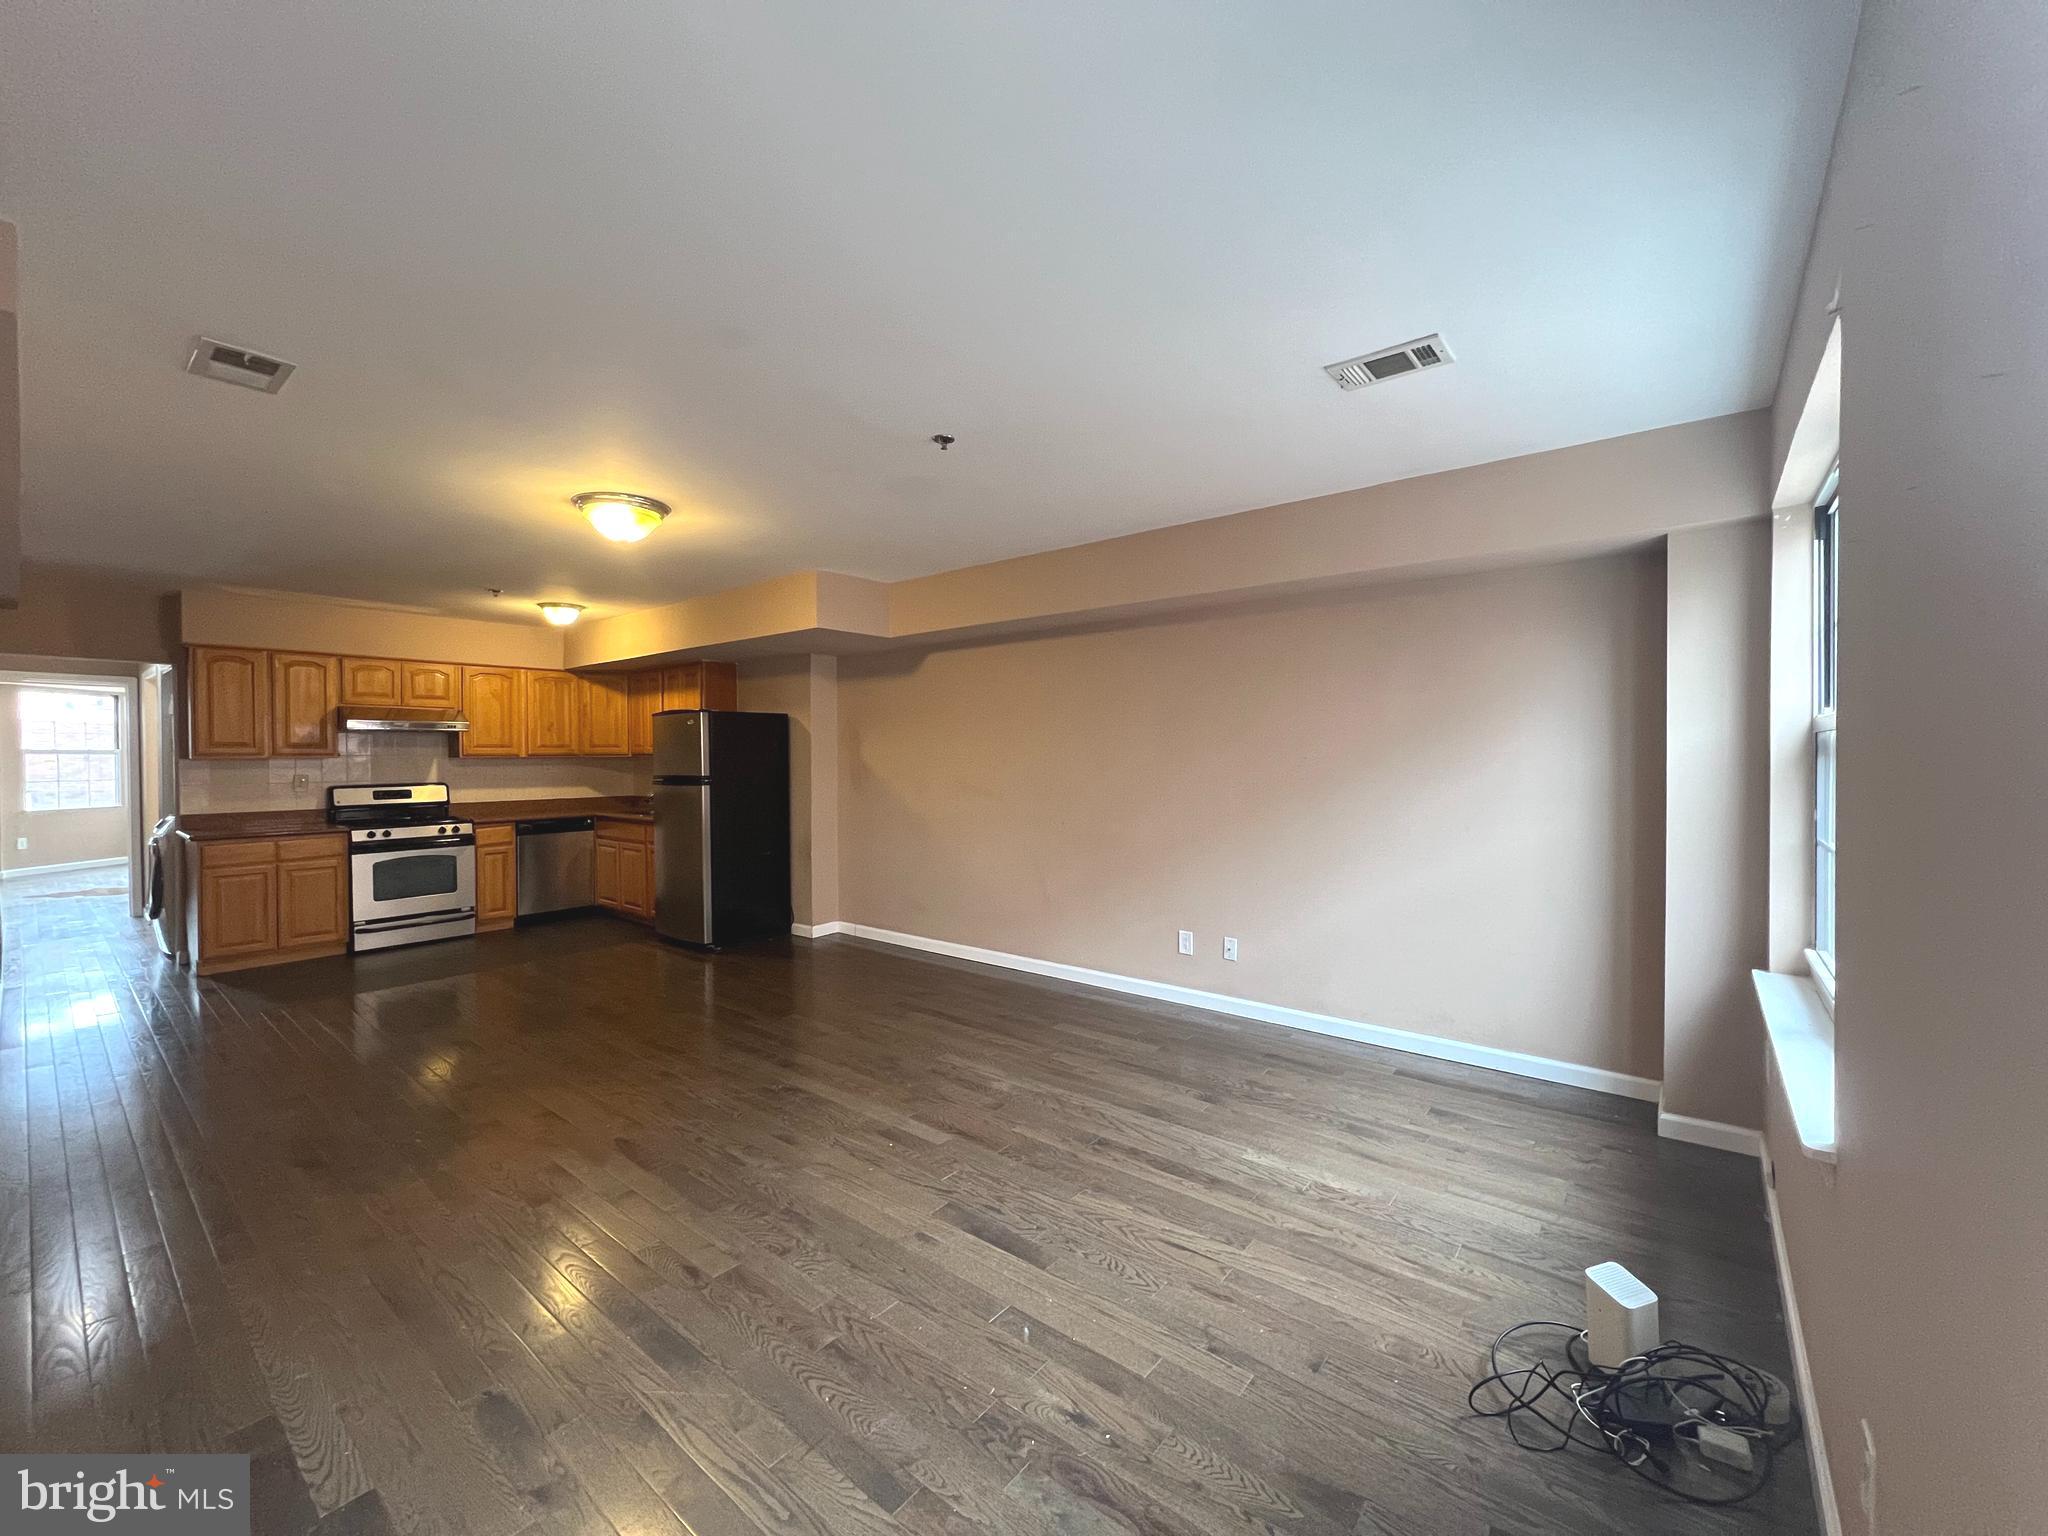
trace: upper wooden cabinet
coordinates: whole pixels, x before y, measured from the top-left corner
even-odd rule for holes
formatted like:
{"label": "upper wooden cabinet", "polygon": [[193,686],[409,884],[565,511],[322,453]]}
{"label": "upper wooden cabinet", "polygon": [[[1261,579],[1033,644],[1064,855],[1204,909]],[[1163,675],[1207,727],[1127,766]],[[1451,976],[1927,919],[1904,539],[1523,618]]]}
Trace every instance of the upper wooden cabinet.
{"label": "upper wooden cabinet", "polygon": [[530,756],[577,756],[580,727],[580,679],[568,672],[531,670],[524,673],[526,726],[525,753]]}
{"label": "upper wooden cabinet", "polygon": [[336,717],[340,688],[340,662],[333,655],[275,652],[270,654],[271,706],[271,756],[334,756],[338,753]]}
{"label": "upper wooden cabinet", "polygon": [[730,710],[737,707],[736,665],[729,662],[684,662],[661,669],[663,710],[698,709]]}
{"label": "upper wooden cabinet", "polygon": [[519,756],[525,753],[525,676],[519,669],[464,666],[461,670],[461,705],[469,726],[459,739],[461,756]]}
{"label": "upper wooden cabinet", "polygon": [[453,664],[430,662],[407,661],[399,663],[401,688],[400,702],[404,707],[453,709],[460,706],[462,690],[460,668]]}
{"label": "upper wooden cabinet", "polygon": [[737,708],[736,666],[728,662],[685,662],[658,669],[582,674],[557,671],[195,645],[188,650],[188,755],[199,757],[329,756],[339,752],[337,709],[461,709],[470,723],[455,749],[464,756],[622,756],[652,753],[655,715],[664,710]]}
{"label": "upper wooden cabinet", "polygon": [[341,703],[353,707],[396,707],[402,703],[400,662],[377,658],[345,657],[340,660],[340,680]]}
{"label": "upper wooden cabinet", "polygon": [[664,707],[662,673],[656,670],[630,673],[628,681],[629,755],[650,755],[653,750],[653,715]]}
{"label": "upper wooden cabinet", "polygon": [[588,675],[578,678],[579,708],[578,750],[583,756],[627,756],[631,750],[631,716],[628,678],[625,673]]}
{"label": "upper wooden cabinet", "polygon": [[187,699],[188,713],[188,746],[191,757],[262,758],[270,753],[271,684],[268,653],[261,650],[213,647],[191,647],[188,653]]}

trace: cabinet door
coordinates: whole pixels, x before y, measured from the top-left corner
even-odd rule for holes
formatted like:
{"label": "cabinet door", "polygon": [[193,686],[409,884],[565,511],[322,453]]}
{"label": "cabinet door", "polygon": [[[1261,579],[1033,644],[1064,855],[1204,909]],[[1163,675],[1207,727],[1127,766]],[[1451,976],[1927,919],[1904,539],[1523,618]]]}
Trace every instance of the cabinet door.
{"label": "cabinet door", "polygon": [[270,654],[272,756],[334,756],[338,750],[335,712],[338,701],[340,674],[338,658],[324,655],[279,652]]}
{"label": "cabinet door", "polygon": [[266,841],[200,844],[199,913],[199,963],[267,954],[277,949],[277,869],[274,844]]}
{"label": "cabinet door", "polygon": [[590,756],[629,756],[630,739],[628,684],[624,674],[577,677],[579,712],[577,745],[580,754]]}
{"label": "cabinet door", "polygon": [[269,754],[270,681],[268,653],[260,650],[192,646],[188,653],[188,728],[190,756],[197,758],[222,757],[262,758]]}
{"label": "cabinet door", "polygon": [[403,701],[399,662],[377,658],[345,657],[341,659],[340,688],[342,703],[354,707],[396,707]]}
{"label": "cabinet door", "polygon": [[702,662],[700,689],[702,700],[701,708],[712,710],[735,710],[739,707],[737,697],[737,668],[735,662]]}
{"label": "cabinet door", "polygon": [[511,923],[517,916],[517,862],[515,829],[509,825],[495,825],[477,828],[476,867],[477,919],[480,926],[501,926]]}
{"label": "cabinet door", "polygon": [[[281,842],[277,876],[277,943],[281,949],[342,945],[347,941],[349,928],[349,900],[347,854],[322,853],[311,857],[295,856],[291,840]],[[326,839],[305,840],[325,843]]]}
{"label": "cabinet door", "polygon": [[459,753],[465,756],[521,756],[524,751],[524,675],[516,669],[506,668],[465,667],[461,669],[462,706],[470,728],[460,736]]}
{"label": "cabinet door", "polygon": [[621,844],[611,839],[601,836],[595,840],[594,893],[597,905],[617,910],[622,906],[622,875]]}
{"label": "cabinet door", "polygon": [[736,664],[728,662],[686,662],[662,669],[663,709],[710,709],[729,710],[737,707]]}
{"label": "cabinet door", "polygon": [[408,661],[399,663],[402,706],[417,708],[457,708],[461,698],[461,669],[453,664]]}
{"label": "cabinet door", "polygon": [[651,755],[653,751],[653,716],[663,708],[662,673],[656,670],[631,673],[628,680],[629,737],[629,755]]}
{"label": "cabinet door", "polygon": [[576,756],[579,728],[579,679],[571,673],[550,671],[525,672],[526,756]]}
{"label": "cabinet door", "polygon": [[622,841],[619,845],[620,910],[629,915],[644,918],[651,917],[651,906],[648,900],[649,851],[644,841],[636,840],[630,842]]}

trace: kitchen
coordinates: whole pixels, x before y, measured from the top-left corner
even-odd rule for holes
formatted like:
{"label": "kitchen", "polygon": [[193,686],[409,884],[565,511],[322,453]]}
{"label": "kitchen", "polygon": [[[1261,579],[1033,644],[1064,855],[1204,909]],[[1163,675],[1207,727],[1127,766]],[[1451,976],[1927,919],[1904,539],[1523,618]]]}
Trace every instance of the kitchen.
{"label": "kitchen", "polygon": [[[449,641],[462,661],[311,650],[304,637],[353,640],[389,633],[392,614],[361,606],[276,602],[221,593],[256,644],[190,644],[182,674],[179,813],[150,838],[149,907],[161,948],[202,976],[489,932],[562,913],[601,908],[682,943],[711,948],[790,931],[788,719],[739,711],[733,662],[667,659],[661,666],[579,673],[529,662],[560,659],[533,646],[552,632],[525,626],[413,620],[421,639]],[[193,593],[186,612],[207,614],[207,595]]]}

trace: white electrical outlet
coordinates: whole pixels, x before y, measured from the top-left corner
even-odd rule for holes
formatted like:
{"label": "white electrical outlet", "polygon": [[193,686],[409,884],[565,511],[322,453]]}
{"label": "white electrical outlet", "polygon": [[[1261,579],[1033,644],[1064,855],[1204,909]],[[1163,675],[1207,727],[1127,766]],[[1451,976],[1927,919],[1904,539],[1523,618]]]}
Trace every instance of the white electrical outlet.
{"label": "white electrical outlet", "polygon": [[1224,961],[1235,962],[1239,959],[1238,946],[1238,940],[1232,936],[1226,936],[1223,940],[1222,953]]}
{"label": "white electrical outlet", "polygon": [[1184,956],[1192,956],[1195,952],[1195,936],[1192,930],[1178,930],[1178,952]]}
{"label": "white electrical outlet", "polygon": [[25,836],[18,836],[16,846],[18,851],[26,850],[29,846],[29,839]]}
{"label": "white electrical outlet", "polygon": [[1861,1420],[1863,1447],[1862,1469],[1859,1488],[1861,1505],[1867,1528],[1873,1532],[1877,1529],[1876,1518],[1877,1483],[1877,1455],[1872,1428],[1868,1420]]}

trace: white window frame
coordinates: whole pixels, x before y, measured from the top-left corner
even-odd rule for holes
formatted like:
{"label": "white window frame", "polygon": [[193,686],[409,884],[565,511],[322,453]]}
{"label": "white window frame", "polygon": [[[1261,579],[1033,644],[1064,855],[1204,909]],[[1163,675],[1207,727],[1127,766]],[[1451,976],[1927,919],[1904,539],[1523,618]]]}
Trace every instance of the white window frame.
{"label": "white window frame", "polygon": [[[17,754],[20,777],[20,812],[37,816],[123,808],[126,802],[123,767],[124,749],[120,695],[102,689],[33,685],[17,689]],[[113,746],[107,747],[30,746],[28,739],[28,700],[55,694],[104,698],[112,703]],[[60,779],[62,758],[71,757],[86,758],[87,802],[84,806],[31,806],[28,761],[38,756],[59,759]],[[91,798],[91,759],[111,758],[111,799],[101,803]]]}
{"label": "white window frame", "polygon": [[1838,904],[1838,686],[1840,534],[1839,465],[1829,476],[1816,500],[1813,548],[1813,698],[1814,870],[1813,944],[1804,951],[1808,970],[1832,1014],[1837,990]]}

